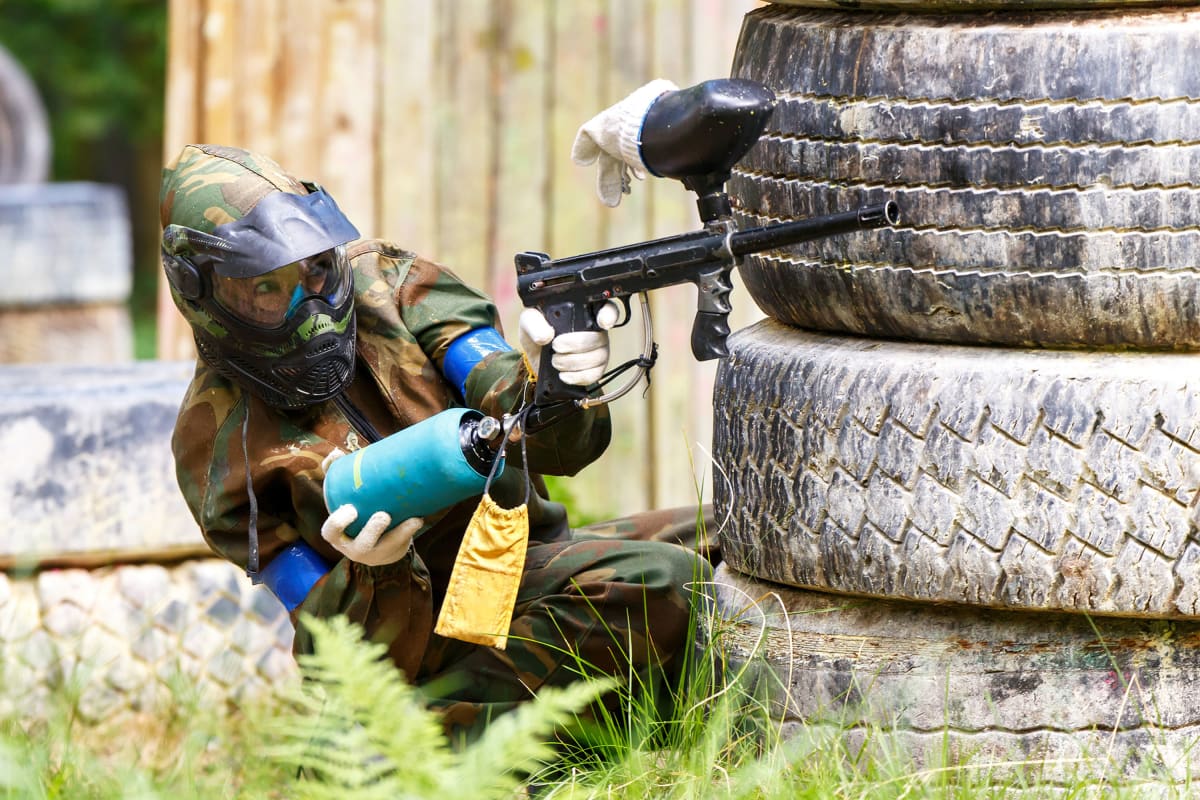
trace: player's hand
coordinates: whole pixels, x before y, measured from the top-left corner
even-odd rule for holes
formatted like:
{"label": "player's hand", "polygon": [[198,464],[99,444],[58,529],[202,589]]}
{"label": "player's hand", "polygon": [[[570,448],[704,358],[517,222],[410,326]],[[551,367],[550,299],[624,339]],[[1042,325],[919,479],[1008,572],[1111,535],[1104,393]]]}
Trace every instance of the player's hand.
{"label": "player's hand", "polygon": [[631,189],[631,174],[640,180],[645,177],[646,166],[642,159],[640,149],[640,133],[643,120],[651,105],[664,93],[679,89],[672,81],[658,79],[639,88],[617,103],[601,112],[580,127],[572,146],[571,157],[575,164],[585,166],[598,162],[597,193],[603,203],[611,207],[617,206],[623,194],[629,194]]}
{"label": "player's hand", "polygon": [[608,332],[619,320],[621,311],[617,303],[610,300],[597,312],[596,321],[601,330],[570,332],[556,336],[553,328],[537,308],[526,308],[520,316],[518,339],[532,370],[539,368],[543,346],[550,345],[554,353],[551,362],[563,383],[578,386],[588,386],[599,381],[607,369],[610,354]]}
{"label": "player's hand", "polygon": [[345,531],[358,518],[358,510],[352,505],[346,503],[330,514],[321,528],[322,538],[341,554],[350,560],[370,566],[379,566],[396,562],[406,555],[416,534],[424,524],[423,518],[412,517],[393,527],[390,514],[383,511],[376,512],[368,519],[357,536],[351,537]]}

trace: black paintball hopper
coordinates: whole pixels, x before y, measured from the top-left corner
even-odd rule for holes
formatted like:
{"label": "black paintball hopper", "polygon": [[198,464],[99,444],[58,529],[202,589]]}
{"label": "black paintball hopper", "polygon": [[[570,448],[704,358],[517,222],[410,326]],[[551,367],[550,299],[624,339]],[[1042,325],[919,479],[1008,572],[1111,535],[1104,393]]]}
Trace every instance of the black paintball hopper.
{"label": "black paintball hopper", "polygon": [[733,167],[749,150],[761,136],[776,106],[775,94],[765,85],[745,79],[714,79],[688,88],[665,93],[651,105],[643,121],[641,132],[641,156],[648,169],[657,176],[681,180],[688,189],[698,193],[701,218],[706,221],[729,214],[728,200],[723,189]]}

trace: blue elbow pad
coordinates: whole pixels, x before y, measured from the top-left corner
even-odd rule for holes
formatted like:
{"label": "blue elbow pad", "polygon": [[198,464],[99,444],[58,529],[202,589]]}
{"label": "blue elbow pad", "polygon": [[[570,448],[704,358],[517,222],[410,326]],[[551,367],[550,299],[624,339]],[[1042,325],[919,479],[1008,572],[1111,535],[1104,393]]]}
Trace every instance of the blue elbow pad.
{"label": "blue elbow pad", "polygon": [[329,572],[330,567],[314,549],[302,541],[298,541],[279,552],[261,572],[261,580],[281,602],[290,613],[301,604],[316,583]]}
{"label": "blue elbow pad", "polygon": [[484,327],[472,330],[454,340],[447,349],[443,364],[443,373],[446,378],[459,392],[459,397],[466,399],[466,379],[473,368],[492,353],[508,351],[513,349],[494,327]]}

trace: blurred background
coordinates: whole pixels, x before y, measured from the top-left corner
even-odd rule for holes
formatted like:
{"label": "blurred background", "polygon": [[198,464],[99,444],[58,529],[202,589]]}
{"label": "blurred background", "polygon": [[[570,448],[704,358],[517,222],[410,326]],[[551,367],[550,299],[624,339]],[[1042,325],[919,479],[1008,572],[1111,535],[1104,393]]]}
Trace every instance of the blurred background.
{"label": "blurred background", "polygon": [[[564,256],[697,228],[694,197],[678,183],[649,179],[615,210],[601,206],[594,193],[595,169],[575,167],[568,158],[578,124],[652,78],[666,77],[681,85],[728,75],[742,16],[759,3],[748,0],[601,0],[585,3],[525,0],[0,0],[0,45],[33,83],[48,132],[44,171],[14,175],[0,198],[0,235],[28,239],[0,264],[24,290],[0,295],[0,340],[35,340],[45,346],[28,360],[193,359],[189,333],[159,284],[157,195],[160,169],[185,143],[202,141],[240,146],[268,154],[294,174],[323,183],[365,235],[385,237],[445,264],[496,299],[509,332],[519,312],[512,257],[524,249]],[[688,344],[696,290],[685,285],[652,298],[660,357],[649,392],[630,394],[614,408],[618,434],[607,457],[564,486],[580,520],[708,500],[711,484],[706,450],[711,434],[711,387],[716,365],[694,363]],[[38,161],[36,103],[21,98],[12,76],[0,85],[0,106],[10,123],[0,126],[0,163]],[[631,357],[642,347],[636,325],[614,333],[615,358]],[[747,295],[735,292],[734,328],[759,316]],[[83,344],[114,341],[112,354],[90,355]],[[47,344],[52,333],[72,330],[76,338]],[[46,266],[52,248],[60,266]],[[75,323],[81,308],[92,316]]]}
{"label": "blurred background", "polygon": [[[125,198],[132,242],[131,283],[128,302],[134,329],[131,355],[147,359],[156,356],[157,241],[159,233],[156,208],[162,158],[163,108],[166,74],[168,9],[166,0],[0,0],[0,43],[31,79],[44,108],[44,128],[48,136],[48,180],[56,182],[88,181],[119,187]],[[21,124],[35,126],[28,104],[7,104],[10,130]],[[0,146],[14,144],[11,135]]]}

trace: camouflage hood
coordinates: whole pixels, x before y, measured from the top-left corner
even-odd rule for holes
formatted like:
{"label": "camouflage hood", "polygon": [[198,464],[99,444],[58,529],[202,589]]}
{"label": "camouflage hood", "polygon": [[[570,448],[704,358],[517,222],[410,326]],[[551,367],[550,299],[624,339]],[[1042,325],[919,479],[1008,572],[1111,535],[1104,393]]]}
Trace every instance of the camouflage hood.
{"label": "camouflage hood", "polygon": [[160,221],[163,228],[176,224],[210,234],[217,226],[237,220],[244,216],[269,194],[278,191],[294,194],[307,194],[308,190],[304,183],[284,172],[280,166],[269,158],[236,148],[214,145],[192,144],[185,147],[173,162],[164,169],[160,197]]}

